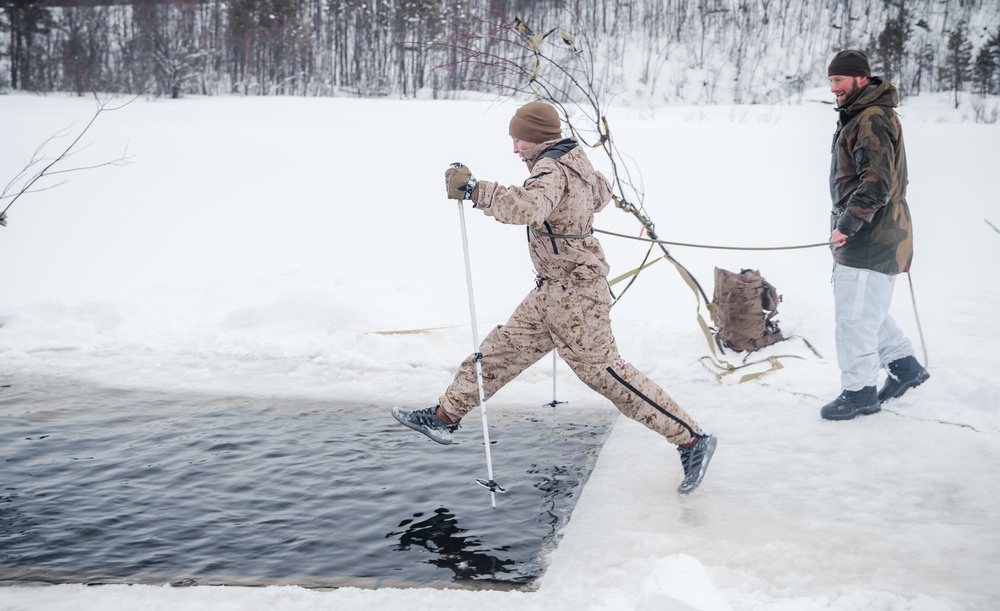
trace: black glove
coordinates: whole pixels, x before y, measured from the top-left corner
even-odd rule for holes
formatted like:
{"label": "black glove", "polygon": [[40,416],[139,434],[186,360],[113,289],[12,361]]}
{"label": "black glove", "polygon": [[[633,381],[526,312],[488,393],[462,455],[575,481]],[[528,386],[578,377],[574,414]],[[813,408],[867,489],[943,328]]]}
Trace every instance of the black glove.
{"label": "black glove", "polygon": [[472,199],[474,203],[477,189],[477,182],[475,178],[468,167],[457,162],[447,169],[445,173],[447,196],[449,199],[462,200],[467,200]]}
{"label": "black glove", "polygon": [[0,226],[6,226],[7,224],[7,216],[5,210],[4,212],[0,212]]}

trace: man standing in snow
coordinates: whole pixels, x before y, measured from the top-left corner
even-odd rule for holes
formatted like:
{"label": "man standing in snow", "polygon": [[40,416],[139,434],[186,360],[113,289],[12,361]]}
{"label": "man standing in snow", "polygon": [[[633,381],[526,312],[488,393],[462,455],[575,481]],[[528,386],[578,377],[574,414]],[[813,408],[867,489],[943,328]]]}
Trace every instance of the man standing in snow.
{"label": "man standing in snow", "polygon": [[[518,108],[509,125],[514,151],[526,164],[531,176],[520,186],[504,186],[490,181],[476,181],[467,167],[451,168],[444,173],[448,198],[472,201],[473,207],[502,223],[527,226],[529,252],[536,271],[535,287],[523,300],[506,323],[493,329],[480,346],[484,394],[487,399],[554,348],[583,382],[613,402],[622,413],[658,433],[677,446],[685,476],[677,491],[686,495],[701,483],[718,440],[705,432],[661,388],[620,357],[610,325],[611,296],[606,276],[610,269],[599,242],[593,234],[594,215],[608,204],[613,194],[605,177],[593,168],[585,152],[574,139],[562,139],[560,118],[554,106],[537,100]],[[434,407],[410,411],[395,407],[392,412],[396,420],[442,444],[449,444],[461,418],[480,403],[474,355],[463,361],[454,379]]]}
{"label": "man standing in snow", "polygon": [[[913,253],[912,221],[906,201],[907,167],[901,122],[893,109],[899,105],[899,92],[888,82],[871,75],[867,56],[856,49],[839,52],[828,66],[831,91],[837,98],[839,117],[833,143],[830,182],[832,201],[831,233],[838,361],[841,370],[842,394],[821,409],[823,419],[844,420],[880,411],[880,403],[899,396],[928,379],[930,374],[914,358],[912,345],[889,313],[896,275],[909,271]],[[889,376],[879,391],[875,393],[880,367],[886,367]]]}

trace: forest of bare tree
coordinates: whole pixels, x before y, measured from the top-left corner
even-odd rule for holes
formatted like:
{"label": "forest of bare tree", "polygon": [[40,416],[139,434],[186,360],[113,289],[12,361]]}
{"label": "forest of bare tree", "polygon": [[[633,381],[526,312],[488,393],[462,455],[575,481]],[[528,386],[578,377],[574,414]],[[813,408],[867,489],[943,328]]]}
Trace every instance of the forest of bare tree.
{"label": "forest of bare tree", "polygon": [[245,95],[455,97],[461,92],[503,89],[512,72],[525,75],[533,63],[528,33],[558,32],[542,42],[556,51],[560,44],[580,50],[604,89],[661,103],[684,100],[699,103],[775,103],[825,82],[825,66],[835,51],[850,47],[867,51],[875,71],[895,83],[906,96],[945,90],[985,95],[1000,93],[1000,0],[0,0],[0,91],[94,91],[162,96],[241,94]]}

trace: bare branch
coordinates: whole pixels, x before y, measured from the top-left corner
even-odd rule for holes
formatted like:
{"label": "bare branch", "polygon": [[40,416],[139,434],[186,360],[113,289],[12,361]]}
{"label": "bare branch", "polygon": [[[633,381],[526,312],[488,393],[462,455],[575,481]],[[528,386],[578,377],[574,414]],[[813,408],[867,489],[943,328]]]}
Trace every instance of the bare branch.
{"label": "bare branch", "polygon": [[127,155],[128,149],[127,145],[125,150],[120,157],[110,161],[100,163],[95,165],[70,168],[62,170],[55,170],[47,173],[46,176],[51,176],[73,172],[95,169],[102,167],[113,166],[117,167],[131,164],[132,155]]}
{"label": "bare branch", "polygon": [[[130,163],[131,156],[127,155],[127,148],[119,158],[95,165],[56,169],[57,165],[65,161],[86,148],[78,148],[80,141],[98,119],[102,113],[119,110],[132,102],[135,98],[114,107],[110,106],[112,97],[99,98],[95,92],[94,96],[97,106],[95,113],[76,137],[55,158],[48,160],[42,156],[44,149],[51,143],[70,134],[71,128],[61,130],[45,140],[35,151],[26,165],[4,188],[0,195],[0,200],[11,199],[0,213],[4,215],[21,196],[32,193],[36,193],[54,188],[66,182],[66,180],[55,185],[33,188],[40,179],[48,177],[109,166],[121,166]],[[42,170],[32,173],[33,168],[43,164]],[[19,189],[15,188],[18,183],[23,184]]]}
{"label": "bare branch", "polygon": [[[68,182],[68,180],[64,180],[56,184],[43,187],[39,187],[28,191],[23,191],[24,194],[28,194],[37,193],[54,189]],[[0,195],[0,200],[5,199],[13,198],[20,194],[20,192],[16,194],[13,193],[9,194]],[[6,208],[3,210],[6,211]]]}

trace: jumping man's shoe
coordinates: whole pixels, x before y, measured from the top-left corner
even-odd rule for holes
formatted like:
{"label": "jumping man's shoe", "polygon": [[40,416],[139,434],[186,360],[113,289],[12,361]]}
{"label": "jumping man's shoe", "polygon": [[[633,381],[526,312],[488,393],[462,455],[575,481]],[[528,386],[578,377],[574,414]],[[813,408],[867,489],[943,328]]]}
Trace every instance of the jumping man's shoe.
{"label": "jumping man's shoe", "polygon": [[887,368],[890,375],[878,393],[879,403],[902,396],[909,389],[915,387],[927,380],[930,376],[926,369],[912,356],[908,356],[889,363]]}
{"label": "jumping man's shoe", "polygon": [[684,479],[677,489],[680,494],[688,494],[698,487],[704,477],[717,444],[717,438],[711,435],[706,435],[699,438],[695,444],[689,448],[676,447],[684,470]]}
{"label": "jumping man's shoe", "polygon": [[436,442],[445,445],[453,444],[453,432],[460,427],[458,423],[447,424],[436,416],[436,406],[418,410],[409,411],[397,406],[392,408],[391,412],[394,418],[404,425],[425,435]]}
{"label": "jumping man's shoe", "polygon": [[858,415],[871,415],[881,410],[877,394],[874,386],[869,386],[857,391],[844,390],[836,399],[821,408],[821,417],[830,420],[845,420],[852,419]]}

